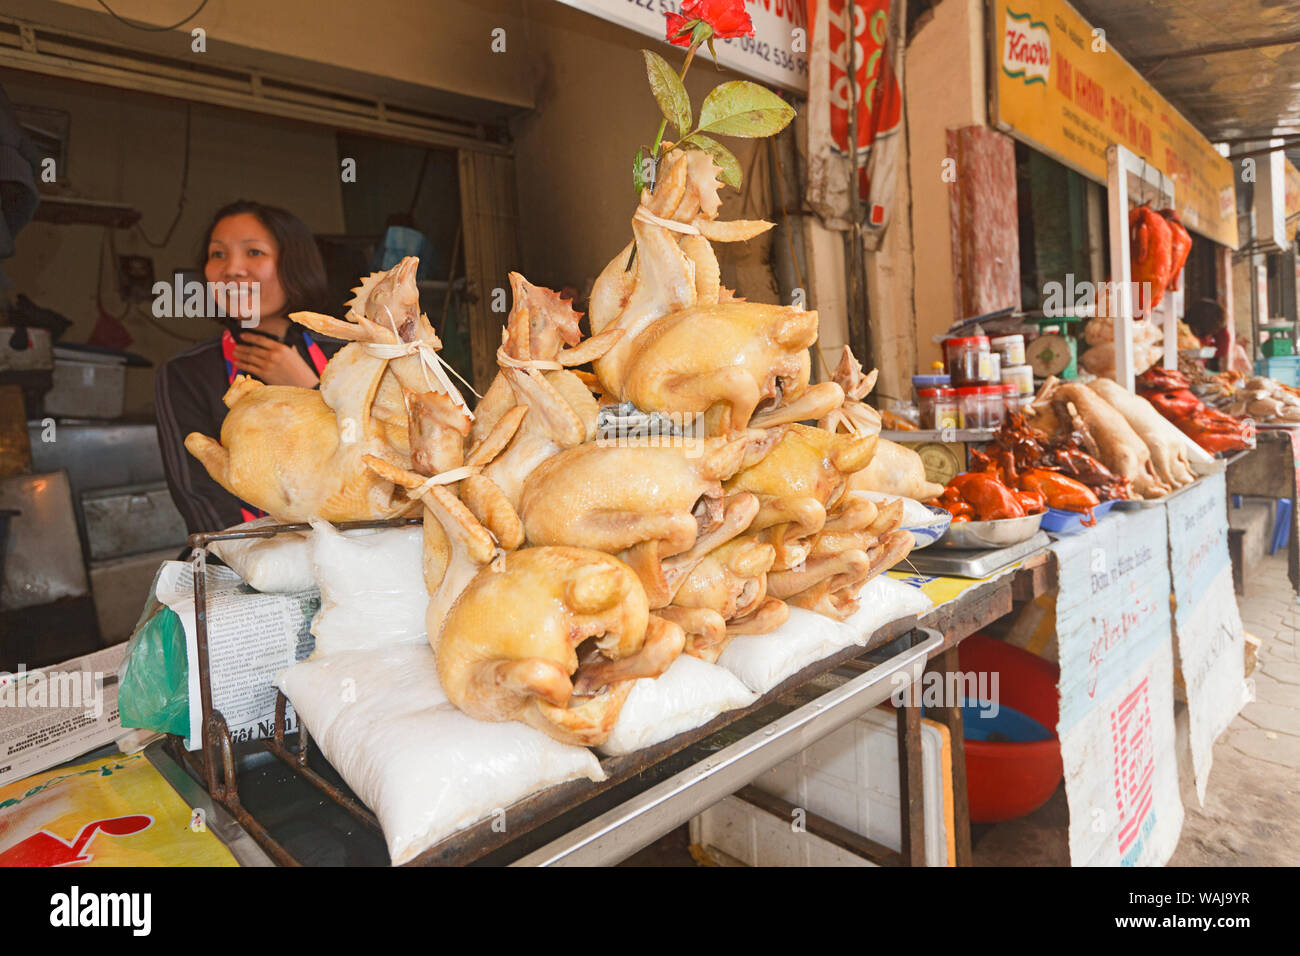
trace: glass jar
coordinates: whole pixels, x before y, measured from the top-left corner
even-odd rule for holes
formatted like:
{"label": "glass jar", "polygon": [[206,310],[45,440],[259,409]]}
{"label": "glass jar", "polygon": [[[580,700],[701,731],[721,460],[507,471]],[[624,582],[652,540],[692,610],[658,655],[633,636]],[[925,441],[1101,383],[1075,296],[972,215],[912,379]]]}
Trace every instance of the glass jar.
{"label": "glass jar", "polygon": [[920,428],[927,429],[957,428],[960,420],[956,389],[940,387],[920,389],[918,395],[920,410]]}
{"label": "glass jar", "polygon": [[1003,393],[1003,403],[1006,416],[1019,413],[1021,409],[1021,397],[1019,387],[1013,383],[1008,383],[999,386]]}
{"label": "glass jar", "polygon": [[1000,354],[1002,367],[1024,365],[1026,358],[1024,336],[1019,333],[991,338],[990,342],[991,350],[996,354]]}
{"label": "glass jar", "polygon": [[987,429],[1000,427],[1005,419],[1004,389],[1003,385],[982,385],[956,388],[959,413],[959,427],[966,429]]}
{"label": "glass jar", "polygon": [[923,390],[952,387],[948,374],[934,373],[913,375],[911,379],[914,393],[919,403],[920,393]]}
{"label": "glass jar", "polygon": [[991,350],[988,336],[970,336],[945,339],[943,346],[948,372],[953,387],[1000,383],[1000,360]]}
{"label": "glass jar", "polygon": [[1034,381],[1032,367],[1028,365],[1015,365],[1009,366],[1003,365],[1000,371],[1001,383],[1006,384],[1013,384],[1017,386],[1022,403],[1030,400],[1034,393]]}

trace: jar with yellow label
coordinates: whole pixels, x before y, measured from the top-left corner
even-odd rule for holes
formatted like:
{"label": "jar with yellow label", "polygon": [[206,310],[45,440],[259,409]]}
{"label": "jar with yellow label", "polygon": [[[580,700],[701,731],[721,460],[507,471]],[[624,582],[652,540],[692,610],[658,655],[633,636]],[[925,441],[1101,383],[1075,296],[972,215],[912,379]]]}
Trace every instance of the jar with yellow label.
{"label": "jar with yellow label", "polygon": [[939,387],[919,389],[917,394],[920,413],[920,427],[926,429],[959,428],[959,414],[956,389]]}

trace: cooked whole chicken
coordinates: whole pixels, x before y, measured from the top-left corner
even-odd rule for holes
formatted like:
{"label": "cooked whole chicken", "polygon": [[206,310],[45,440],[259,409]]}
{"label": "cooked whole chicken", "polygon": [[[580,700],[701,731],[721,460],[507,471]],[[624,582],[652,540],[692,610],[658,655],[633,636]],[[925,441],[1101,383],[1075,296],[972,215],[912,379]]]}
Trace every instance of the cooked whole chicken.
{"label": "cooked whole chicken", "polygon": [[[917,452],[886,439],[879,439],[870,462],[866,467],[853,473],[849,479],[849,489],[866,490],[898,495],[920,500],[928,500],[942,493],[944,485],[927,481],[923,462]],[[833,432],[843,431],[861,436],[878,436],[881,429],[880,413],[865,403],[865,398],[873,388],[877,378],[877,370],[864,374],[861,366],[846,344],[833,377],[834,382],[841,386],[845,396],[842,406],[833,410],[819,421],[820,427]]]}
{"label": "cooked whole chicken", "polygon": [[[481,474],[499,486],[511,504],[517,507],[524,480],[539,463],[557,452],[594,439],[599,408],[584,382],[567,367],[583,364],[602,354],[623,333],[615,329],[580,343],[579,314],[555,292],[532,285],[520,274],[511,272],[513,304],[499,353],[500,370],[477,407],[477,417],[469,433],[471,462],[491,458]],[[501,451],[485,441],[497,423],[520,407],[528,410],[508,446]]]}
{"label": "cooked whole chicken", "polygon": [[744,531],[758,509],[758,501],[749,495],[736,495],[725,501],[721,482],[740,467],[750,440],[744,436],[734,440],[625,440],[615,446],[594,442],[567,449],[542,462],[525,481],[518,508],[529,544],[585,546],[622,557],[636,572],[646,589],[652,609],[666,605],[691,568],[711,550]]}
{"label": "cooked whole chicken", "polygon": [[766,577],[775,559],[775,548],[745,534],[711,551],[687,576],[669,606],[655,613],[679,624],[686,634],[686,654],[714,663],[731,637],[743,633],[767,633],[784,623],[790,613],[785,602],[767,595]]}
{"label": "cooked whole chicken", "polygon": [[835,434],[821,428],[792,424],[779,428],[779,437],[769,452],[756,463],[746,467],[724,483],[728,493],[747,491],[758,495],[760,509],[749,529],[775,548],[775,570],[785,570],[801,563],[808,557],[814,536],[821,531],[827,520],[827,507],[836,503],[847,487],[847,477],[867,466],[875,450],[877,435],[862,437],[849,434]]}
{"label": "cooked whole chicken", "polygon": [[716,435],[743,430],[760,402],[770,401],[769,414],[801,398],[801,406],[762,424],[770,425],[823,415],[843,397],[831,382],[809,389],[807,347],[816,339],[817,315],[799,308],[742,303],[720,285],[719,265],[709,242],[746,240],[772,227],[766,221],[715,222],[719,206],[717,170],[710,155],[698,150],[669,150],[661,164],[661,177],[654,189],[645,189],[632,224],[635,240],[612,259],[595,282],[590,299],[590,317],[593,333],[622,328],[624,335],[593,365],[604,391],[617,400],[630,400],[645,412],[708,413],[708,433]]}
{"label": "cooked whole chicken", "polygon": [[448,613],[434,645],[439,679],[449,700],[468,715],[485,721],[520,720],[564,743],[595,747],[607,738],[636,679],[661,675],[682,651],[685,636],[677,625],[650,615],[644,591],[632,570],[610,555],[581,548],[537,547],[507,554],[501,572],[488,567],[473,578]]}
{"label": "cooked whole chicken", "polygon": [[370,454],[399,466],[439,472],[461,465],[463,436],[469,431],[470,415],[458,392],[440,372],[428,376],[422,357],[434,355],[441,344],[419,308],[414,276],[417,260],[409,257],[387,272],[365,278],[351,305],[353,322],[298,312],[292,318],[318,332],[353,341],[336,354],[323,372],[319,389],[264,385],[247,376],[237,376],[223,400],[230,410],[223,422],[220,442],[195,432],[186,437],[186,447],[226,490],[285,523],[318,518],[335,521],[387,518],[411,506],[392,483],[366,467],[362,456]]}

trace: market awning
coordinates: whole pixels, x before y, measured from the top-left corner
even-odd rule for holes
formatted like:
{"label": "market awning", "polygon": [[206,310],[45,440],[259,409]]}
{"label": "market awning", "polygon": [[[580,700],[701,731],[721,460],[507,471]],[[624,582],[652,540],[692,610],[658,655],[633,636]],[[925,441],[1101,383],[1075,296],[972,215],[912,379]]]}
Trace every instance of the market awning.
{"label": "market awning", "polygon": [[1075,6],[1086,19],[1106,31],[1106,40],[1212,141],[1233,143],[1300,134],[1300,6],[1268,0],[1153,0],[1137,5],[1128,0],[1076,0]]}

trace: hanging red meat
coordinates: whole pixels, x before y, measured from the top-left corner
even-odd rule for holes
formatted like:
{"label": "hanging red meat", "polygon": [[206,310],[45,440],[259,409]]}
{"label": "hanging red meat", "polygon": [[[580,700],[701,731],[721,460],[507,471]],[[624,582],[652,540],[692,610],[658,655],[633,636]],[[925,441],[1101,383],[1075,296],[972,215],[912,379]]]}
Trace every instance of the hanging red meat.
{"label": "hanging red meat", "polygon": [[1168,222],[1144,203],[1131,211],[1129,216],[1131,280],[1140,286],[1144,283],[1148,294],[1135,300],[1135,306],[1145,300],[1148,312],[1158,306],[1170,281],[1172,257],[1172,231]]}
{"label": "hanging red meat", "polygon": [[1179,287],[1179,277],[1188,257],[1192,244],[1192,240],[1188,231],[1182,223],[1175,209],[1169,208],[1160,210],[1159,213],[1169,225],[1171,230],[1171,256],[1169,289],[1175,292]]}

